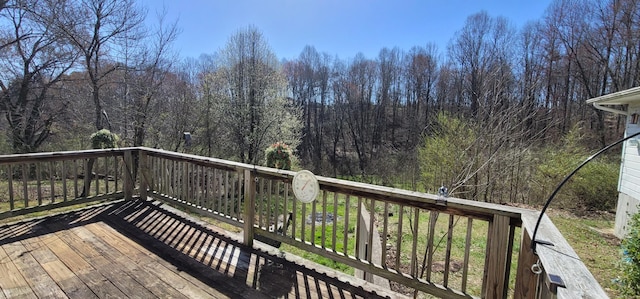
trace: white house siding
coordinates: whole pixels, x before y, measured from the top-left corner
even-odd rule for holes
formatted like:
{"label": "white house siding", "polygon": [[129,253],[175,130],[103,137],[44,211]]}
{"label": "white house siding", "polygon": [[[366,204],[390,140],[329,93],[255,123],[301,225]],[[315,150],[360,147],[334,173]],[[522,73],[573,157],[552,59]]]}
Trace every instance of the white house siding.
{"label": "white house siding", "polygon": [[[624,143],[619,184],[619,195],[616,214],[615,233],[618,237],[623,237],[626,233],[627,229],[626,225],[629,214],[637,213],[640,203],[640,137],[637,137]],[[631,117],[627,117],[626,137],[640,131],[640,124],[630,124]],[[629,113],[640,113],[640,103],[629,105]]]}
{"label": "white house siding", "polygon": [[618,199],[616,217],[614,229],[614,233],[618,238],[623,238],[628,230],[627,225],[629,218],[629,216],[638,212],[638,207],[640,204],[640,200],[623,193],[619,193],[619,197]]}

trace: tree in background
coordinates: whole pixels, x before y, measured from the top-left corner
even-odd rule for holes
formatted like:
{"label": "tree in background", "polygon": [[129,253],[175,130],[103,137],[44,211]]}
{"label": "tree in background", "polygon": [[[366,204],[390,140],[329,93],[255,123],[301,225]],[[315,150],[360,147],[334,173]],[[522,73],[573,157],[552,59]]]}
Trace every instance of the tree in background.
{"label": "tree in background", "polygon": [[323,157],[325,146],[325,141],[327,133],[330,129],[328,125],[327,118],[330,98],[331,78],[331,57],[326,53],[320,53],[312,46],[306,46],[300,54],[298,60],[287,62],[283,65],[283,70],[288,82],[289,89],[295,102],[302,110],[302,117],[304,124],[302,131],[302,137],[299,155],[304,159],[311,162],[311,169],[318,172],[323,168],[324,164]]}
{"label": "tree in background", "polygon": [[144,146],[148,123],[153,121],[162,111],[161,107],[152,104],[159,99],[167,99],[173,89],[178,89],[182,80],[175,80],[169,89],[166,83],[170,78],[176,76],[171,72],[176,57],[171,51],[172,44],[176,39],[179,32],[175,22],[167,24],[165,18],[167,12],[161,12],[158,16],[158,27],[154,29],[152,34],[142,36],[139,44],[134,45],[132,50],[136,52],[128,63],[123,83],[131,98],[132,104],[125,106],[125,110],[133,111],[129,119],[124,119],[125,123],[133,123],[133,146]]}
{"label": "tree in background", "polygon": [[80,0],[69,3],[57,17],[55,25],[56,30],[66,38],[70,44],[81,52],[82,64],[88,80],[86,82],[90,88],[90,97],[93,101],[95,129],[99,130],[104,128],[107,124],[103,114],[106,97],[101,96],[101,89],[109,83],[108,76],[115,71],[123,68],[127,63],[118,59],[119,54],[118,49],[126,49],[129,42],[135,42],[141,38],[143,29],[142,25],[145,17],[144,11],[138,6],[134,0]]}
{"label": "tree in background", "polygon": [[227,45],[217,56],[218,61],[215,73],[210,77],[217,91],[214,97],[222,113],[223,134],[218,139],[225,148],[229,157],[237,158],[240,162],[256,164],[262,159],[264,148],[277,141],[281,141],[295,148],[300,142],[300,131],[302,126],[300,109],[286,96],[286,81],[276,57],[269,47],[261,32],[256,27],[250,27],[239,31],[229,39]]}
{"label": "tree in background", "polygon": [[[148,109],[152,112],[148,116],[147,129],[145,133],[145,146],[161,148],[179,152],[184,144],[184,132],[190,132],[193,134],[201,134],[200,127],[201,119],[205,117],[202,112],[202,108],[198,98],[198,91],[197,87],[199,74],[198,62],[195,59],[186,61],[174,68],[178,73],[169,72],[163,79],[163,83],[157,91],[157,99],[153,101]],[[192,148],[199,146],[197,138]],[[199,154],[207,154],[198,151]],[[207,134],[203,134],[206,139]]]}
{"label": "tree in background", "polygon": [[67,109],[68,98],[54,90],[60,87],[60,81],[66,78],[65,73],[70,70],[78,57],[77,52],[64,41],[53,29],[52,25],[57,15],[53,13],[63,8],[58,2],[49,2],[34,0],[16,0],[2,10],[0,17],[9,23],[2,31],[0,39],[11,42],[0,49],[2,77],[0,81],[0,111],[4,111],[8,124],[13,153],[27,153],[36,151],[50,135],[52,126],[57,117]]}

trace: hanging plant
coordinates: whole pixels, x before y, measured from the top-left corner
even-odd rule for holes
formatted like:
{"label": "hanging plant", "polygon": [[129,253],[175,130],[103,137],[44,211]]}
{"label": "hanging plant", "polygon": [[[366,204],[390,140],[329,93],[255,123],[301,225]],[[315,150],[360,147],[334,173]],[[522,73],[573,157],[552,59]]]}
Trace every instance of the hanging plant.
{"label": "hanging plant", "polygon": [[266,158],[266,166],[269,167],[287,170],[291,170],[292,152],[290,148],[286,143],[280,142],[276,142],[267,148],[265,152]]}
{"label": "hanging plant", "polygon": [[102,129],[94,133],[90,136],[92,148],[95,149],[116,148],[119,140],[119,136],[115,134],[106,129]]}

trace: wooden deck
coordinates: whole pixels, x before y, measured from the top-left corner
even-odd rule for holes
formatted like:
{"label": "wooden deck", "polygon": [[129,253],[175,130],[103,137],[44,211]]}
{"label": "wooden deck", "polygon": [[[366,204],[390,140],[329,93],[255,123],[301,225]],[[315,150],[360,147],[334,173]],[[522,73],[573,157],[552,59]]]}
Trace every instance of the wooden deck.
{"label": "wooden deck", "polygon": [[[172,209],[167,209],[157,202],[132,200],[120,201],[84,209],[0,226],[0,298],[269,298],[369,298],[402,297],[397,294],[381,290],[357,280],[345,280],[344,274],[340,279],[318,272],[316,266],[308,266],[271,254],[266,251],[246,247],[214,227],[198,221]],[[364,289],[371,287],[376,291]]]}

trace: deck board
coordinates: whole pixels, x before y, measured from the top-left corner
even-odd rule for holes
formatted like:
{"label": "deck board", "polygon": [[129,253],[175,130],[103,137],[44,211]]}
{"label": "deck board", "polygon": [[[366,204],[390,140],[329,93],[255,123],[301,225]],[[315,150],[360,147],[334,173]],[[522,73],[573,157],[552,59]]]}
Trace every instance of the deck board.
{"label": "deck board", "polygon": [[[7,255],[13,262],[18,270],[22,273],[23,277],[29,277],[28,283],[35,295],[40,298],[48,297],[65,297],[64,293],[52,278],[46,274],[39,262],[34,258],[32,254],[28,252],[21,242],[16,242],[2,247],[5,251]],[[5,298],[3,294],[0,298]]]}
{"label": "deck board", "polygon": [[[315,272],[302,263],[297,264],[254,248],[248,248],[216,228],[156,202],[137,200],[121,201],[45,217],[24,220],[16,223],[0,225],[0,298],[258,298],[384,298],[377,293],[365,290],[359,282],[357,287],[339,279]],[[402,297],[389,291],[390,297]]]}
{"label": "deck board", "polygon": [[0,272],[7,276],[5,279],[0,280],[0,288],[2,288],[4,294],[8,297],[38,298],[32,290],[27,281],[6,252],[3,247],[0,251],[0,258],[3,262],[0,266]]}

